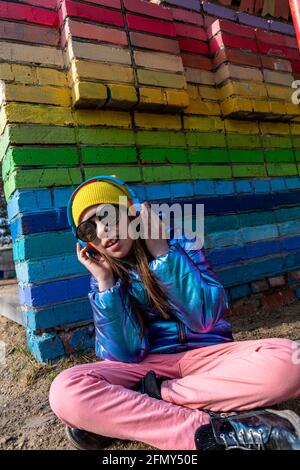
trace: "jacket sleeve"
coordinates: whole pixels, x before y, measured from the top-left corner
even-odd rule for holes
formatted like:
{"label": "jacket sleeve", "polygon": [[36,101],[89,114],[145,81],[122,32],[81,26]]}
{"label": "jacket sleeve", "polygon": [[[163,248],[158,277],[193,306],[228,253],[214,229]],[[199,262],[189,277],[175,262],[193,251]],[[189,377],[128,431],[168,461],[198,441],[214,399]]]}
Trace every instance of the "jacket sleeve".
{"label": "jacket sleeve", "polygon": [[211,269],[209,264],[206,260],[202,249],[192,250],[188,252],[183,248],[184,244],[178,241],[169,245],[169,249],[167,253],[159,256],[149,264],[150,267],[165,288],[174,307],[174,315],[194,332],[205,333],[211,330],[229,307],[225,289]]}
{"label": "jacket sleeve", "polygon": [[125,293],[119,280],[113,287],[103,291],[99,291],[97,281],[92,275],[90,285],[91,289],[88,295],[92,307],[95,327],[96,341],[96,354],[104,360],[108,360],[126,362],[141,362],[146,355],[149,349],[148,339],[146,334],[141,337],[141,329],[140,324],[136,316],[129,303],[129,300]]}

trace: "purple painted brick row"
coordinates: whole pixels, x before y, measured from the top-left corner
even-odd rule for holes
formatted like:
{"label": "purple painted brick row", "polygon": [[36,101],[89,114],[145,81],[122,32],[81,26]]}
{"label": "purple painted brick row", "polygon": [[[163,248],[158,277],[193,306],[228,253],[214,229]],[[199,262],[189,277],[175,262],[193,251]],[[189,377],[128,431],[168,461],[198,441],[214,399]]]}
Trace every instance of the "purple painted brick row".
{"label": "purple painted brick row", "polygon": [[181,7],[187,9],[199,12],[201,11],[201,5],[199,0],[167,0],[165,1],[161,1],[160,3],[165,5]]}
{"label": "purple painted brick row", "polygon": [[[239,22],[239,23],[258,28],[261,28],[266,30],[270,30],[293,36],[295,36],[295,31],[293,25],[274,20],[269,20],[242,12],[237,12],[231,9],[219,5],[208,3],[210,2],[203,2],[202,6],[204,13],[221,18]],[[183,2],[186,0],[177,0],[185,3]],[[169,3],[171,0],[168,0]],[[173,1],[178,1],[176,0],[172,0]]]}
{"label": "purple painted brick row", "polygon": [[269,28],[270,30],[293,36],[295,36],[295,30],[293,26],[293,25],[280,22],[281,21],[269,20]]}
{"label": "purple painted brick row", "polygon": [[238,20],[237,19],[237,12],[228,8],[219,5],[208,3],[210,2],[204,2],[202,5],[203,11],[207,14],[220,17],[220,18],[227,19],[234,21]]}

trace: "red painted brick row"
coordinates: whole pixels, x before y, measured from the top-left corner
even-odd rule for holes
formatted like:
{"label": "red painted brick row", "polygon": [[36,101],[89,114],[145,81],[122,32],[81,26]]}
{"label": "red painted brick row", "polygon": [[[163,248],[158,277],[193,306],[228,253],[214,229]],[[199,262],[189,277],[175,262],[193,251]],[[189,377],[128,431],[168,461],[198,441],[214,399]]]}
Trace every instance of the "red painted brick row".
{"label": "red painted brick row", "polygon": [[23,4],[11,3],[13,2],[0,1],[0,19],[6,19],[11,20],[24,21],[41,25],[48,26],[54,28],[58,26],[58,17],[57,12],[47,9]]}
{"label": "red painted brick row", "polygon": [[177,55],[181,54],[180,53],[180,49],[178,43],[176,39],[170,39],[143,33],[135,32],[130,32],[130,41],[132,46],[136,48],[143,48],[147,49],[160,51]]}
{"label": "red painted brick row", "polygon": [[10,22],[6,21],[0,21],[0,38],[8,40],[15,40],[21,42],[25,42],[48,45],[51,46],[59,46],[59,33],[58,29],[34,25]]}
{"label": "red painted brick row", "polygon": [[257,43],[258,47],[258,51],[262,54],[285,58],[295,59],[295,60],[299,59],[299,51],[291,48],[282,47],[277,45],[276,43],[272,45],[258,41]]}
{"label": "red painted brick row", "polygon": [[129,29],[157,34],[164,36],[171,37],[175,37],[177,36],[175,28],[173,22],[157,20],[147,18],[131,14],[126,14],[127,24]]}
{"label": "red painted brick row", "polygon": [[85,4],[77,2],[70,0],[64,0],[61,5],[60,12],[60,21],[62,22],[67,17],[71,17],[80,18],[104,24],[109,24],[115,26],[124,27],[124,19],[122,13],[118,11],[115,11],[97,6]]}
{"label": "red painted brick row", "polygon": [[245,37],[249,39],[255,39],[255,29],[245,26],[243,26],[227,20],[223,20],[219,19],[211,22],[213,23],[207,28],[207,35],[209,39],[220,32],[225,32],[230,33],[237,36]]}
{"label": "red painted brick row", "polygon": [[183,51],[191,52],[199,54],[201,54],[209,56],[210,54],[208,45],[206,42],[198,41],[192,39],[179,37],[178,40],[180,48]]}
{"label": "red painted brick row", "polygon": [[210,71],[214,69],[214,65],[212,60],[209,58],[198,54],[194,54],[186,53],[182,52],[181,55],[182,61],[184,66],[187,67],[196,68],[204,70]]}
{"label": "red painted brick row", "polygon": [[83,0],[86,1],[88,3],[92,3],[98,5],[106,7],[116,8],[117,9],[121,9],[121,1],[119,0]]}
{"label": "red painted brick row", "polygon": [[146,3],[146,1],[136,0],[123,0],[125,10],[132,12],[141,14],[147,16],[154,17],[152,18],[159,19],[169,21],[173,21],[173,16],[171,10],[167,8],[163,8],[162,6],[151,3]]}
{"label": "red painted brick row", "polygon": [[226,62],[228,62],[237,65],[243,65],[250,66],[258,68],[261,67],[261,62],[259,56],[256,54],[251,54],[241,51],[237,49],[229,49],[220,49],[216,54],[213,60],[215,67],[217,67]]}
{"label": "red painted brick row", "polygon": [[219,33],[210,39],[209,44],[210,50],[213,55],[220,49],[226,47],[234,48],[245,51],[257,53],[258,51],[258,46],[256,41],[249,39],[241,37],[237,37],[226,33]]}
{"label": "red painted brick row", "polygon": [[217,67],[226,62],[228,62],[236,65],[247,66],[270,69],[274,71],[278,71],[290,73],[292,72],[292,67],[290,61],[282,59],[267,56],[244,52],[237,49],[231,49],[228,48],[224,49],[220,49],[216,54],[213,59],[214,66]]}
{"label": "red painted brick row", "polygon": [[194,39],[202,41],[207,41],[207,36],[206,31],[202,28],[175,22],[174,24],[177,35],[191,39]]}
{"label": "red painted brick row", "polygon": [[204,25],[204,21],[202,16],[198,13],[178,8],[171,8],[172,13],[174,20],[186,23],[193,24],[198,26],[202,26]]}
{"label": "red painted brick row", "polygon": [[56,9],[57,3],[58,0],[22,0],[22,3],[43,7],[45,8]]}
{"label": "red painted brick row", "polygon": [[286,36],[282,34],[265,31],[260,29],[256,29],[255,32],[257,40],[265,43],[269,43],[274,45],[278,44],[285,47],[297,49],[298,50],[297,42],[296,39],[290,36]]}
{"label": "red painted brick row", "polygon": [[69,37],[87,39],[102,42],[106,42],[117,45],[126,46],[128,45],[128,41],[126,32],[122,29],[111,28],[93,24],[79,22],[72,19],[68,19],[62,31],[61,38],[61,47],[65,48],[65,45]]}

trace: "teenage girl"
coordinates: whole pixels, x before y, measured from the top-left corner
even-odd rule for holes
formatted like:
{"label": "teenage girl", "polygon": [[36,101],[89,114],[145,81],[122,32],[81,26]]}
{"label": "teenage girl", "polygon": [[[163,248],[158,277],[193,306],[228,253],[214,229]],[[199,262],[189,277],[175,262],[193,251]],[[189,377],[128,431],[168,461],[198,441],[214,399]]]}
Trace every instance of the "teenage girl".
{"label": "teenage girl", "polygon": [[[70,368],[59,374],[51,385],[50,404],[55,414],[65,423],[68,437],[78,449],[104,449],[118,439],[144,442],[159,449],[177,450],[210,449],[300,449],[300,418],[290,410],[281,411],[265,408],[300,396],[300,363],[295,352],[295,343],[287,339],[266,339],[246,341],[233,341],[230,324],[222,318],[229,307],[224,288],[206,260],[202,249],[191,248],[186,237],[168,238],[164,224],[145,201],[137,212],[133,190],[118,178],[96,177],[81,184],[71,196],[69,206],[69,220],[77,239],[77,258],[91,274],[89,297],[92,309],[96,335],[95,348],[99,361]],[[133,236],[133,222],[139,222],[144,234],[151,227],[159,230],[159,238]],[[114,216],[105,219],[109,207],[114,209]]]}

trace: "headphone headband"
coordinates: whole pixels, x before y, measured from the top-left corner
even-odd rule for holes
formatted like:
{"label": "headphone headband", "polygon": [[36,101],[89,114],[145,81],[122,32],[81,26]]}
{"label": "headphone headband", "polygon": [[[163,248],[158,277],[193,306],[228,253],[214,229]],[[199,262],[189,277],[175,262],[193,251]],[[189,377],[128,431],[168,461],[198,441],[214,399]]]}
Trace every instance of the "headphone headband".
{"label": "headphone headband", "polygon": [[80,184],[72,193],[69,199],[67,210],[67,214],[68,222],[71,228],[74,235],[76,236],[76,227],[73,219],[72,212],[72,206],[75,196],[81,187],[82,187],[93,182],[100,181],[106,181],[116,185],[117,186],[124,186],[130,195],[132,199],[132,204],[136,211],[140,211],[140,202],[136,194],[133,189],[128,186],[124,181],[114,176],[99,175],[101,176],[96,176],[88,179]]}

